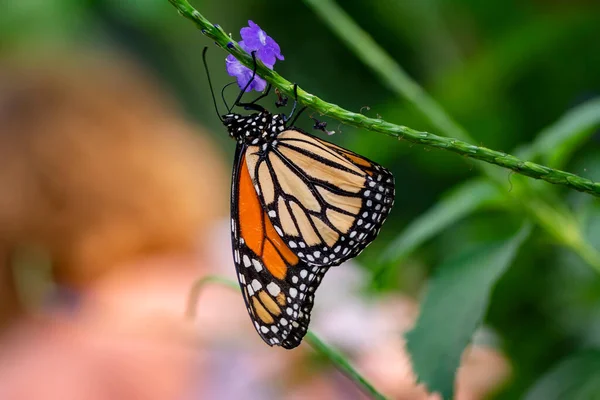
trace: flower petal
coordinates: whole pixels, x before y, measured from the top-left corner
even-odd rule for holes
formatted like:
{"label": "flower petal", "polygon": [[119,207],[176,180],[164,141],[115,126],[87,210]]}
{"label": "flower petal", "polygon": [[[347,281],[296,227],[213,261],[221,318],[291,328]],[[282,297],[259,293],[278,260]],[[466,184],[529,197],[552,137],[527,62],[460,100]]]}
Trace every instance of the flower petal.
{"label": "flower petal", "polygon": [[251,85],[250,85],[252,89],[257,91],[260,92],[264,91],[267,85],[267,82],[263,79],[257,75],[256,75]]}
{"label": "flower petal", "polygon": [[247,84],[246,93],[253,90],[262,91],[266,88],[266,81],[261,78],[257,75],[255,75],[254,80],[248,86],[248,82],[252,79],[253,71],[243,65],[232,55],[228,55],[226,59],[226,69],[229,75],[235,77],[237,80],[238,85],[242,90]]}
{"label": "flower petal", "polygon": [[280,60],[284,60],[284,58],[282,54],[281,53],[280,47],[276,41],[270,37],[267,37],[266,46],[273,54],[276,57]]}
{"label": "flower petal", "polygon": [[257,54],[257,58],[261,60],[265,65],[271,69],[273,69],[273,67],[276,61],[276,57],[272,54],[272,52],[267,49],[263,48],[262,48],[258,50]]}
{"label": "flower petal", "polygon": [[256,49],[251,49],[246,43],[243,39],[242,41],[239,41],[238,43],[243,50],[249,53],[252,53],[250,52]]}
{"label": "flower petal", "polygon": [[243,40],[246,44],[251,50],[258,50],[265,45],[262,42],[261,38],[266,41],[267,34],[256,24],[253,21],[249,20],[249,27],[242,28],[240,31]]}

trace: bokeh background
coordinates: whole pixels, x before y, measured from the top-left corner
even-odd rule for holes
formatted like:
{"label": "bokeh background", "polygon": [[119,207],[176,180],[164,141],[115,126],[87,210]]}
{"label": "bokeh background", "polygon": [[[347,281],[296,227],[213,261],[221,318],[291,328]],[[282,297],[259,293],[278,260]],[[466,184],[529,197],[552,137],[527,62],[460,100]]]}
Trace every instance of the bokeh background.
{"label": "bokeh background", "polygon": [[[208,273],[234,277],[228,230],[230,167],[235,147],[214,112],[200,54],[206,45],[213,82],[218,89],[232,80],[224,70],[225,55],[165,0],[123,1],[110,0],[25,0],[0,3],[0,305],[0,398],[122,399],[275,398],[365,398],[358,389],[306,344],[291,352],[266,347],[252,329],[240,295],[216,284],[203,291],[194,323],[184,320],[187,295],[194,281]],[[337,133],[328,138],[393,170],[398,200],[379,237],[358,259],[331,271],[317,294],[313,330],[344,353],[385,394],[398,399],[439,398],[417,385],[402,335],[413,325],[426,289],[447,259],[479,244],[507,240],[531,212],[520,199],[531,190],[569,220],[533,221],[533,230],[493,289],[483,323],[463,357],[455,388],[458,399],[597,398],[600,390],[594,378],[600,364],[600,310],[600,204],[590,196],[543,184],[533,184],[497,168],[504,183],[494,186],[499,195],[470,208],[463,186],[483,176],[475,161],[343,125],[314,113]],[[595,1],[408,0],[399,2],[349,0],[339,4],[386,51],[482,146],[513,153],[553,129],[564,133],[554,146],[536,154],[539,160],[597,181],[600,177],[599,107],[600,85],[600,5]],[[206,17],[236,37],[251,18],[279,43],[285,58],[275,70],[309,92],[346,109],[437,134],[445,134],[366,66],[304,2],[222,0],[192,2]],[[574,228],[586,248],[562,242],[550,231]],[[443,343],[455,322],[440,319],[433,341]],[[588,111],[579,119],[556,122],[583,107]],[[308,131],[313,126],[309,111],[297,124]],[[447,201],[461,187],[462,201]],[[232,86],[225,94],[232,100],[237,92]],[[448,309],[462,308],[454,299]],[[468,286],[470,277],[457,275]],[[272,107],[274,96],[262,103]]]}

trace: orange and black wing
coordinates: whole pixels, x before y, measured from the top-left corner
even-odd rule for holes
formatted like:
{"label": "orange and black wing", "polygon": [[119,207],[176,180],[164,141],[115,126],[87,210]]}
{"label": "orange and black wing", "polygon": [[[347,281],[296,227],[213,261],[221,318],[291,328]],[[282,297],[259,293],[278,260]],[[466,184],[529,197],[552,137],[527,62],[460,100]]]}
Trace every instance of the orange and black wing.
{"label": "orange and black wing", "polygon": [[282,242],[302,261],[311,266],[332,267],[357,255],[376,237],[393,204],[394,198],[394,178],[388,170],[357,154],[293,128],[284,131],[268,146],[249,146],[246,152],[246,164],[266,215]]}
{"label": "orange and black wing", "polygon": [[263,208],[247,165],[248,148],[239,143],[236,152],[232,188],[231,224],[234,259],[239,282],[248,311],[257,331],[268,345],[278,345],[290,349],[298,346],[308,329],[315,291],[329,267],[325,266],[310,266],[295,254],[281,238]]}

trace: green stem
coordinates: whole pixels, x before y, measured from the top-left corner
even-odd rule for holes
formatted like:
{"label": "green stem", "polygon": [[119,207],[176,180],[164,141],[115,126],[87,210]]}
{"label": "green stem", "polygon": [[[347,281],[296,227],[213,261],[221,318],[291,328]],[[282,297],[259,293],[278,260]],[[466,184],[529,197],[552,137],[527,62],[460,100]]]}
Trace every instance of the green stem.
{"label": "green stem", "polygon": [[234,282],[226,278],[218,276],[209,275],[199,279],[194,283],[192,287],[188,296],[188,300],[186,310],[186,316],[188,319],[195,320],[197,313],[197,306],[200,295],[204,287],[208,284],[217,283],[231,288],[235,290],[239,290],[239,286]]}
{"label": "green stem", "polygon": [[[297,93],[299,101],[324,115],[329,116],[350,125],[381,133],[411,142],[449,151],[471,158],[510,169],[520,174],[591,194],[600,197],[600,184],[576,175],[528,161],[522,160],[514,156],[483,147],[473,145],[458,139],[441,137],[430,133],[418,131],[404,126],[392,124],[381,119],[372,119],[361,114],[348,111],[334,104],[326,102],[298,87]],[[231,39],[220,26],[212,24],[196,10],[185,0],[169,0],[178,10],[180,14],[194,22],[201,31],[207,36],[216,42],[219,46],[233,55],[243,64],[250,68],[254,68],[254,63],[250,54],[241,49],[237,42]],[[442,109],[431,108],[433,104],[420,88],[414,89],[414,96],[420,99],[419,104],[428,104],[429,112],[433,112],[430,117],[442,126],[451,129],[456,137],[469,137],[446,116]],[[294,97],[293,89],[294,85],[269,68],[259,61],[257,67],[257,73],[288,96]]]}
{"label": "green stem", "polygon": [[355,382],[357,382],[368,395],[375,399],[385,399],[385,397],[376,390],[370,382],[369,382],[362,376],[351,366],[343,355],[324,343],[319,337],[309,330],[306,335],[307,342],[316,350],[326,355],[331,362],[337,366],[339,370],[343,372],[348,378]]}
{"label": "green stem", "polygon": [[[385,397],[365,378],[351,365],[343,355],[333,348],[322,341],[316,334],[309,330],[306,335],[306,340],[313,349],[324,356],[343,373],[351,380],[357,384],[366,394],[375,399],[385,399]],[[208,284],[216,283],[238,291],[239,287],[237,283],[225,278],[218,276],[211,275],[198,279],[193,285],[188,297],[186,315],[190,319],[195,319],[198,300],[202,290]]]}

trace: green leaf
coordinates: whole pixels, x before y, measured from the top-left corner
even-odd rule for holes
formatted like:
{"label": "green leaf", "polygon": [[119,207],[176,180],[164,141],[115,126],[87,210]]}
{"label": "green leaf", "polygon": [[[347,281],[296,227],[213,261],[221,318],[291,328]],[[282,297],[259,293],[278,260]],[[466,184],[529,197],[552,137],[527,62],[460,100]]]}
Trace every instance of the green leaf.
{"label": "green leaf", "polygon": [[567,399],[574,400],[583,399],[587,400],[594,399],[600,399],[600,351],[591,350],[568,358],[552,369],[539,380],[529,392],[525,398],[527,400],[552,400]]}
{"label": "green leaf", "polygon": [[595,98],[579,105],[568,112],[552,125],[544,129],[530,146],[519,154],[523,157],[530,159],[537,157],[543,157],[544,161],[549,165],[557,167],[561,167],[577,147],[581,146],[594,132],[594,128],[600,125],[600,98]]}
{"label": "green leaf", "polygon": [[432,278],[415,327],[406,334],[407,348],[412,360],[413,368],[420,382],[425,384],[430,392],[439,392],[445,400],[452,398],[455,378],[462,354],[476,329],[483,319],[491,292],[496,282],[512,262],[518,250],[532,229],[527,223],[518,233],[506,241],[483,244],[469,250],[465,250],[443,263]]}
{"label": "green leaf", "polygon": [[450,191],[428,211],[422,214],[410,224],[406,228],[386,249],[381,256],[381,264],[386,265],[398,265],[403,258],[423,243],[457,221],[486,205],[500,198],[500,194],[497,188],[488,179],[477,178],[466,182]]}

